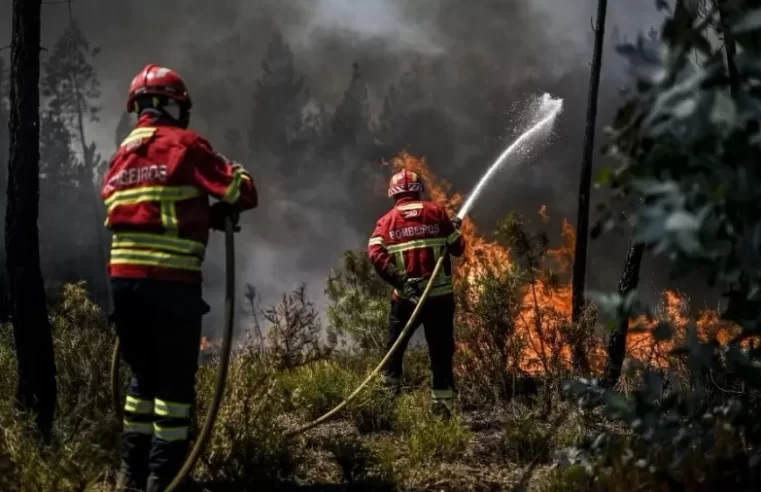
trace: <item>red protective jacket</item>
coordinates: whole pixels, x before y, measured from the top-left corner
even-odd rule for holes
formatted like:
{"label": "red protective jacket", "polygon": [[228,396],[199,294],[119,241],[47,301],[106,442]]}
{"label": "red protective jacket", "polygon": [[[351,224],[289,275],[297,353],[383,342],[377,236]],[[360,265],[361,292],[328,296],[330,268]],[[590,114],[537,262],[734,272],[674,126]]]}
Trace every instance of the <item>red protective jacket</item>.
{"label": "red protective jacket", "polygon": [[[395,287],[394,296],[398,298],[403,297],[401,293],[400,273],[406,274],[407,278],[425,278],[420,287],[424,288],[444,247],[450,255],[457,257],[463,254],[465,247],[464,239],[459,230],[455,229],[445,209],[436,203],[425,201],[416,201],[409,198],[399,199],[393,209],[379,219],[369,241],[368,252],[370,259],[379,275]],[[428,295],[434,297],[453,294],[451,261],[447,255],[442,268]]]}
{"label": "red protective jacket", "polygon": [[113,232],[109,269],[110,277],[147,278],[180,282],[200,283],[202,279],[201,270],[209,234],[209,196],[228,202],[238,211],[254,208],[257,204],[257,193],[252,179],[242,167],[214,151],[208,142],[192,131],[173,126],[150,114],[144,114],[139,119],[136,127],[122,143],[112,159],[105,177],[101,194],[107,209],[106,227]]}

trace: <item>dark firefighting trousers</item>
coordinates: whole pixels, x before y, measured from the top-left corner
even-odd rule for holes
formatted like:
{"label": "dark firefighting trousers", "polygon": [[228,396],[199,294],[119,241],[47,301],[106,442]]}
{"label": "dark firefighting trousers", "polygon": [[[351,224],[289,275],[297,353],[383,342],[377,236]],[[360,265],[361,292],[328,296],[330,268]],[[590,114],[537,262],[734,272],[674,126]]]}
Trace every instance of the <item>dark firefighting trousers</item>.
{"label": "dark firefighting trousers", "polygon": [[202,285],[174,283],[140,279],[112,279],[114,310],[112,317],[121,344],[123,357],[132,370],[133,376],[126,396],[121,444],[121,478],[128,487],[143,490],[147,486],[149,491],[164,491],[181,467],[187,454],[192,410],[195,397],[195,376],[198,366],[199,349],[203,315],[209,311],[209,306],[202,300]]}
{"label": "dark firefighting trousers", "polygon": [[[411,338],[422,323],[429,352],[432,376],[432,394],[434,407],[438,404],[442,404],[451,409],[454,393],[453,357],[455,352],[454,323],[455,301],[452,295],[429,298],[423,305],[413,326],[397,350],[390,359],[385,369],[386,384],[398,391],[402,376],[404,354]],[[388,322],[388,336],[386,350],[390,350],[391,346],[396,342],[412,314],[415,305],[405,299],[392,299]]]}

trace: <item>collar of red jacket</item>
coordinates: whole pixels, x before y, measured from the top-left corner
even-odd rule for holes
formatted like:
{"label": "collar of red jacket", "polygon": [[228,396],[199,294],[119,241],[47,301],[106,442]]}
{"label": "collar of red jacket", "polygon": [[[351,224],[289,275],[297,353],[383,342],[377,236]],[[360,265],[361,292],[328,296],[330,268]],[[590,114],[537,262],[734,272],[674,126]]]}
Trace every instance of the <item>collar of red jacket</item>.
{"label": "collar of red jacket", "polygon": [[395,201],[395,205],[401,205],[406,203],[423,201],[419,198],[418,198],[406,196],[407,197],[402,197],[398,199]]}
{"label": "collar of red jacket", "polygon": [[176,124],[169,118],[157,111],[153,111],[149,109],[142,112],[137,121],[136,127],[157,126],[176,126]]}

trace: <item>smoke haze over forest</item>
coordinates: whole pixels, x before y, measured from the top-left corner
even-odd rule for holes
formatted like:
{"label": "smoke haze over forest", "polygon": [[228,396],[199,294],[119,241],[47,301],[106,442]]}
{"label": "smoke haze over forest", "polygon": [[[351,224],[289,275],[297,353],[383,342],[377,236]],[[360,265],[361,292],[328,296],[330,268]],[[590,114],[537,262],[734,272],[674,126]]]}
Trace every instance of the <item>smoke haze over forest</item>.
{"label": "smoke haze over forest", "polygon": [[[513,209],[533,219],[542,203],[549,207],[551,237],[557,237],[563,216],[575,221],[578,179],[593,36],[591,25],[596,2],[557,0],[282,0],[157,1],[73,0],[70,7],[91,45],[101,49],[93,63],[102,87],[100,121],[87,123],[86,132],[105,159],[113,152],[129,80],[147,63],[158,63],[175,69],[185,78],[195,103],[191,126],[209,139],[218,150],[244,163],[260,189],[260,207],[243,218],[244,230],[238,236],[239,283],[250,281],[269,299],[306,281],[312,298],[320,303],[325,277],[346,249],[364,248],[376,218],[390,206],[385,196],[374,192],[389,173],[379,165],[381,155],[389,157],[407,145],[413,154],[425,156],[437,174],[451,182],[455,191],[467,193],[491,161],[513,136],[514,107],[532,94],[547,92],[566,101],[553,143],[535,154],[531,166],[497,177],[475,207],[472,217],[483,233],[492,230],[497,219]],[[297,110],[311,122],[310,132],[332,143],[278,152],[251,137],[252,128],[267,128],[261,115],[254,121],[254,97],[268,45],[278,32],[293,53],[295,70],[304,75],[308,91]],[[608,124],[621,101],[619,93],[623,64],[613,50],[612,35],[633,36],[661,23],[652,0],[613,2],[609,6],[598,128]],[[628,238],[619,236],[590,243],[588,283],[591,289],[615,284],[621,274]],[[43,4],[43,62],[70,19],[66,3],[59,0]],[[216,312],[221,294],[222,260],[221,234],[213,234],[206,273],[208,301]],[[336,107],[371,120],[372,128],[364,133],[352,132],[344,146],[336,124]],[[390,86],[406,79],[401,102],[387,122],[381,121]],[[10,0],[0,0],[0,47],[10,43]],[[655,276],[656,267],[647,258],[643,266],[643,289],[664,289],[666,280]],[[369,113],[346,102],[355,61],[360,69],[353,96],[364,97],[365,87]],[[0,52],[7,61],[9,50]]]}

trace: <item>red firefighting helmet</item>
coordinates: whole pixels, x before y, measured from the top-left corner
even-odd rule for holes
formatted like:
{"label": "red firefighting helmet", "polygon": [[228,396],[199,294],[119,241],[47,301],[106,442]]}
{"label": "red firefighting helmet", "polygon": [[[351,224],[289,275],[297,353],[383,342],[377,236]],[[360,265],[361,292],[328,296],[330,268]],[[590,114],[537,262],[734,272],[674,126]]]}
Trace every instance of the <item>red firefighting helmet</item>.
{"label": "red firefighting helmet", "polygon": [[149,64],[138,73],[133,79],[130,85],[127,103],[127,112],[138,112],[136,100],[143,96],[162,96],[176,101],[189,110],[192,105],[191,99],[189,95],[185,84],[179,74],[172,70],[156,64]]}
{"label": "red firefighting helmet", "polygon": [[389,183],[388,194],[389,197],[395,197],[401,194],[408,193],[415,193],[419,194],[424,192],[424,186],[421,177],[416,173],[404,169],[393,175]]}

